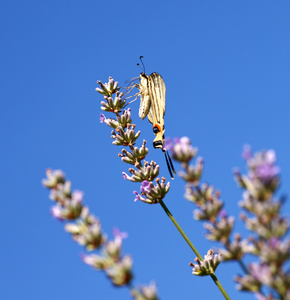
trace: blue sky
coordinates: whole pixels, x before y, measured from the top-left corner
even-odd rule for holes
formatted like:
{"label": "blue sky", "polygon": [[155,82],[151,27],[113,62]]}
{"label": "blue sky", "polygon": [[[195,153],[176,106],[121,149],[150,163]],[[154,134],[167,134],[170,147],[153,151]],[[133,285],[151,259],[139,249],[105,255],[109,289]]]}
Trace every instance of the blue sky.
{"label": "blue sky", "polygon": [[[156,280],[161,299],[220,299],[224,299],[209,278],[192,277],[188,264],[195,257],[159,206],[133,202],[133,190],[139,189],[139,185],[122,180],[122,172],[128,168],[117,155],[121,149],[111,144],[110,128],[99,122],[101,96],[95,92],[97,79],[106,82],[110,75],[124,86],[126,80],[139,75],[140,69],[135,65],[143,54],[147,73],[156,72],[161,73],[167,88],[166,137],[188,136],[205,161],[204,180],[220,190],[228,213],[236,216],[237,222],[235,229],[247,236],[239,219],[238,202],[243,195],[233,179],[233,166],[246,170],[240,155],[244,144],[249,143],[254,150],[275,149],[282,172],[281,194],[289,193],[290,171],[289,167],[290,89],[290,3],[286,1],[141,1],[2,1],[0,5],[1,117],[1,197],[0,208],[1,244],[0,299],[130,299],[127,289],[113,289],[104,275],[83,264],[79,256],[84,251],[64,232],[63,225],[52,218],[49,211],[52,204],[48,199],[48,192],[40,185],[46,168],[61,168],[73,183],[73,188],[85,191],[84,200],[94,214],[99,217],[105,231],[112,237],[112,228],[118,227],[130,235],[124,243],[124,252],[132,255],[134,263],[135,284],[145,284]],[[183,198],[184,184],[181,179],[176,178],[165,201],[173,214],[201,253],[216,245],[205,240],[203,224],[192,219],[193,206]],[[148,139],[149,159],[160,163],[162,176],[169,178],[162,153],[151,146],[153,138],[152,128],[148,121],[138,119],[138,100],[131,105],[134,122],[142,132],[141,140]],[[233,299],[254,299],[253,295],[237,292],[232,278],[241,271],[236,263],[221,264],[216,274]],[[289,212],[290,204],[286,203],[285,212]]]}

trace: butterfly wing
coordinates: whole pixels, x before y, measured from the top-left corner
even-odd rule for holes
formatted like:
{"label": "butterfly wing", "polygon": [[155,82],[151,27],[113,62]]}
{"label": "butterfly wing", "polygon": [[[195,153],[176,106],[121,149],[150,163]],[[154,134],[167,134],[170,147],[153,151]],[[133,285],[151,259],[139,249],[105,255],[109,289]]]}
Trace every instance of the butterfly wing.
{"label": "butterfly wing", "polygon": [[140,99],[139,116],[142,120],[148,115],[151,105],[151,102],[149,93],[149,89],[148,82],[149,82],[148,77],[145,73],[141,73],[140,76],[139,85],[140,95],[141,101]]}
{"label": "butterfly wing", "polygon": [[153,146],[156,148],[160,148],[162,149],[164,141],[164,132],[165,130],[164,125],[165,103],[165,95],[166,91],[165,84],[160,74],[156,73],[152,73],[148,78],[149,93],[151,102],[151,106],[148,114],[148,118],[149,122],[153,124],[153,131],[156,136],[153,142]]}
{"label": "butterfly wing", "polygon": [[165,107],[166,103],[165,95],[166,93],[166,88],[163,79],[160,74],[156,73],[152,73],[149,77],[148,79],[149,93],[151,101],[151,107],[150,111],[152,112],[151,115],[152,124],[159,124],[162,128],[164,124]]}

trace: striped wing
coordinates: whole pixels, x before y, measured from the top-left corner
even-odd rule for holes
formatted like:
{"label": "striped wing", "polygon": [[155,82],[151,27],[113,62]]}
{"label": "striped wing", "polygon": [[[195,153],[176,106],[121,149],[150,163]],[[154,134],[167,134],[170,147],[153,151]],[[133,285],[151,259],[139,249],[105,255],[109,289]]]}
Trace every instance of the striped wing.
{"label": "striped wing", "polygon": [[141,101],[140,99],[139,116],[142,120],[147,116],[150,109],[151,103],[149,92],[148,81],[148,77],[145,73],[141,73],[140,76],[139,85],[140,95]]}
{"label": "striped wing", "polygon": [[149,122],[154,125],[158,123],[162,129],[164,125],[164,118],[166,101],[165,99],[166,89],[165,84],[160,74],[156,73],[152,73],[149,77],[148,80],[149,94],[151,102],[150,111],[149,109],[148,118]]}

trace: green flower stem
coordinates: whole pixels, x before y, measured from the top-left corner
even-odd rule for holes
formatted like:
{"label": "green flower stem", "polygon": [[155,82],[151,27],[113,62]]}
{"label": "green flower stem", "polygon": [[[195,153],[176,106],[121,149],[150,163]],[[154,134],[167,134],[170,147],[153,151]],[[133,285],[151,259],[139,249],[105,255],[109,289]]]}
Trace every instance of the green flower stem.
{"label": "green flower stem", "polygon": [[169,217],[172,222],[173,222],[177,229],[183,237],[187,243],[193,251],[198,258],[202,261],[203,261],[203,259],[202,257],[194,246],[184,232],[181,228],[164,203],[163,200],[159,200],[159,202],[162,207],[166,213]]}
{"label": "green flower stem", "polygon": [[[203,258],[202,257],[194,246],[186,235],[170,212],[167,207],[164,203],[162,199],[160,201],[159,199],[160,206],[161,205],[165,212],[173,223],[182,236],[193,251],[198,258],[202,261],[203,261]],[[228,296],[228,295],[223,287],[214,273],[210,275],[213,280],[225,298],[225,299],[230,300],[232,299]]]}

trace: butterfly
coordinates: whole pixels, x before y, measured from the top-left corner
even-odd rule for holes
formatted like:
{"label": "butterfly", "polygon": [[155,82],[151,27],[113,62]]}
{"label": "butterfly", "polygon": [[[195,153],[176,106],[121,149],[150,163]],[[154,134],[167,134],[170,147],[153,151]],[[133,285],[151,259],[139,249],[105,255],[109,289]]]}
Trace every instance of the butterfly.
{"label": "butterfly", "polygon": [[[149,121],[153,126],[153,132],[156,136],[153,142],[153,148],[160,149],[164,152],[168,169],[171,177],[173,180],[173,173],[176,174],[174,167],[168,152],[165,147],[165,139],[164,135],[165,129],[164,124],[164,120],[166,101],[165,95],[166,93],[166,89],[164,81],[162,77],[159,73],[154,72],[149,77],[144,71],[140,75],[138,88],[140,92],[140,99],[141,97],[139,112],[139,117],[143,120],[147,116]],[[144,67],[141,55],[140,59]]]}

